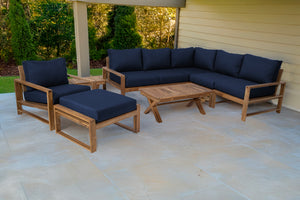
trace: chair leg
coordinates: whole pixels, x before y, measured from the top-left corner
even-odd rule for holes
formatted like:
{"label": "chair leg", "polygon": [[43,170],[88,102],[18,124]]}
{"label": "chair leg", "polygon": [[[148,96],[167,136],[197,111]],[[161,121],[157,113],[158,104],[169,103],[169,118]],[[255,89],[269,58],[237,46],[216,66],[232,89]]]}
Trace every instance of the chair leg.
{"label": "chair leg", "polygon": [[23,113],[23,108],[21,103],[19,102],[23,100],[22,87],[22,85],[16,82],[14,83],[15,89],[16,102],[17,108],[17,114],[20,115]]}
{"label": "chair leg", "polygon": [[49,125],[50,131],[54,130],[55,129],[54,116],[54,110],[53,99],[53,95],[52,90],[51,92],[47,92],[47,99],[48,115]]}
{"label": "chair leg", "polygon": [[248,87],[246,87],[245,92],[243,105],[242,112],[241,120],[244,121],[246,121],[248,107],[250,94],[250,88]]}
{"label": "chair leg", "polygon": [[283,97],[286,83],[282,83],[280,89],[280,96],[281,96],[278,100],[276,111],[278,113],[282,112],[281,111],[283,101]]}

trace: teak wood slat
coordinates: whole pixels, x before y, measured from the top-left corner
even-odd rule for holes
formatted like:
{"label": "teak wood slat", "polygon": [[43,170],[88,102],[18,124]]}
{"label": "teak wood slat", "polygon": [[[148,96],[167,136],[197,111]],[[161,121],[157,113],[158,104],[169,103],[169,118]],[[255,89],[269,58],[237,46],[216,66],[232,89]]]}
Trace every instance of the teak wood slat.
{"label": "teak wood slat", "polygon": [[[65,107],[61,105],[54,105],[55,125],[55,129],[57,134],[59,134],[73,142],[87,149],[92,153],[96,151],[97,147],[96,129],[102,128],[109,125],[114,124],[131,131],[137,133],[140,131],[140,106],[141,105],[137,104],[137,109],[133,111],[124,114],[102,122],[96,123],[94,119],[73,110]],[[61,117],[66,118],[89,129],[89,140],[90,144],[89,145],[69,135],[61,130]],[[133,128],[123,124],[118,121],[133,117]]]}

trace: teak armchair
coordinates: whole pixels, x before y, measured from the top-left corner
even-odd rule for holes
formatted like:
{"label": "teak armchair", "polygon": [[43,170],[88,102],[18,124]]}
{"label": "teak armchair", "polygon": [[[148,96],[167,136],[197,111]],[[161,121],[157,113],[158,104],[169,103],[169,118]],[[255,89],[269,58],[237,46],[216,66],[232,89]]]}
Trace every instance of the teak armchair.
{"label": "teak armchair", "polygon": [[[80,77],[75,76],[67,74],[66,69],[65,60],[61,58],[49,61],[27,61],[23,62],[23,66],[18,66],[20,78],[14,80],[15,87],[15,91],[17,110],[18,115],[25,113],[45,123],[49,124],[50,130],[54,130],[55,126],[54,121],[54,104],[59,103],[59,98],[66,95],[73,94],[79,92],[90,90],[90,86],[76,85],[68,84],[68,77],[80,79]],[[48,111],[48,119],[44,118],[26,110],[24,110],[23,106],[27,106],[36,108]]]}

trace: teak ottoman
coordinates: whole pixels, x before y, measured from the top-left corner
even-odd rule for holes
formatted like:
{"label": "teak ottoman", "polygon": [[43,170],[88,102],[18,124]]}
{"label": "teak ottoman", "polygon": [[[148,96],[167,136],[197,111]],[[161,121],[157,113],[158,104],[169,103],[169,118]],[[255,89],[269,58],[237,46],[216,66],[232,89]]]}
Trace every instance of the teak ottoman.
{"label": "teak ottoman", "polygon": [[[78,144],[87,149],[92,153],[96,151],[97,144],[96,137],[96,129],[98,129],[109,125],[114,124],[118,125],[133,132],[138,133],[140,130],[140,105],[136,104],[136,100],[122,95],[99,89],[88,91],[65,96],[59,99],[59,104],[54,106],[55,125],[56,133],[57,133]],[[87,127],[89,130],[90,146],[69,135],[65,133],[61,130],[61,126],[60,117],[62,116],[80,125]],[[118,122],[130,117],[133,117],[133,128]]]}

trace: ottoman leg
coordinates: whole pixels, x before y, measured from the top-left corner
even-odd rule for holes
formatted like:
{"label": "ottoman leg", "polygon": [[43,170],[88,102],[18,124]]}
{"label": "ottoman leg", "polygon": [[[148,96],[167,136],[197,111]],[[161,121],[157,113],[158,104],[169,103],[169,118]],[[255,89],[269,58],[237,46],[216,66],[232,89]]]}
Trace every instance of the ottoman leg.
{"label": "ottoman leg", "polygon": [[138,103],[137,108],[137,113],[134,117],[134,127],[135,133],[138,133],[140,130],[140,106]]}
{"label": "ottoman leg", "polygon": [[95,120],[91,120],[93,121],[90,121],[89,125],[89,129],[90,145],[90,152],[92,153],[96,151],[97,145],[96,130]]}

